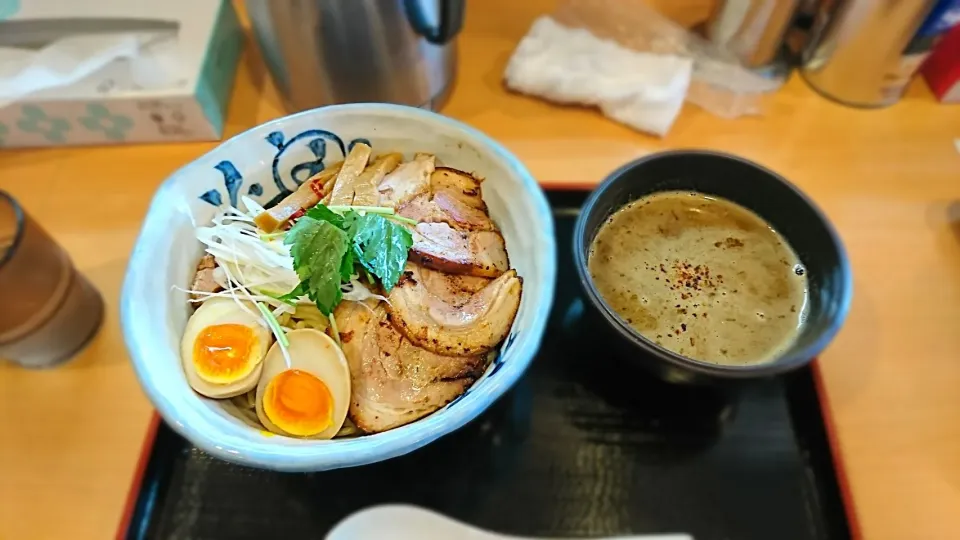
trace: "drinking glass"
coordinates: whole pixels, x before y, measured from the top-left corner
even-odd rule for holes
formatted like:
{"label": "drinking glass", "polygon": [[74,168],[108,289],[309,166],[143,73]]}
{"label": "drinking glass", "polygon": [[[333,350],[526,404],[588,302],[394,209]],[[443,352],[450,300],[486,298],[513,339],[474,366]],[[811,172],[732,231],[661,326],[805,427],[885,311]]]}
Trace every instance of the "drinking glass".
{"label": "drinking glass", "polygon": [[97,332],[103,317],[103,303],[100,294],[74,267],[68,255],[22,208],[9,194],[0,190],[0,357],[30,368],[52,367],[66,361],[82,349]]}

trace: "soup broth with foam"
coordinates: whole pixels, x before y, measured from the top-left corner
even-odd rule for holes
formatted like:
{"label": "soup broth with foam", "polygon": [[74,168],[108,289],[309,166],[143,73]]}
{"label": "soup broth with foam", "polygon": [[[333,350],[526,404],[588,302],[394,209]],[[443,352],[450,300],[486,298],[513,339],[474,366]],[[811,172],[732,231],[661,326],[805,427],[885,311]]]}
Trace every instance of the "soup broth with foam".
{"label": "soup broth with foam", "polygon": [[610,216],[598,232],[591,247],[588,264],[594,284],[608,305],[637,332],[665,348],[698,361],[729,365],[755,364],[770,361],[794,341],[802,324],[808,284],[805,271],[797,255],[777,231],[753,212],[727,200],[688,191],[659,192],[633,201]]}

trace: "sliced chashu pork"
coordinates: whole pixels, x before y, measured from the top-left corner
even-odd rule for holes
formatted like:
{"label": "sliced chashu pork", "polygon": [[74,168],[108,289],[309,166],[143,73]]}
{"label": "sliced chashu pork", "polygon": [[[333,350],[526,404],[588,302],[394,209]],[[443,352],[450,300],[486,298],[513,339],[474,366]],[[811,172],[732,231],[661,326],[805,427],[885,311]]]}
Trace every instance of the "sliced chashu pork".
{"label": "sliced chashu pork", "polygon": [[450,168],[440,167],[431,174],[429,189],[397,208],[397,212],[402,216],[428,223],[446,223],[457,229],[469,231],[494,231],[496,227],[488,215],[486,206],[481,196],[481,182],[470,174]]}
{"label": "sliced chashu pork", "polygon": [[345,353],[351,372],[351,400],[348,417],[361,429],[367,432],[380,432],[409,423],[435,411],[462,394],[485,369],[485,358],[480,356],[462,357],[441,356],[415,346],[389,322],[383,304],[348,302],[340,303],[335,312]]}
{"label": "sliced chashu pork", "polygon": [[465,204],[444,191],[439,193],[424,193],[398,208],[397,212],[400,216],[410,218],[422,223],[445,223],[454,228],[465,231],[497,231],[496,227],[485,211]]}
{"label": "sliced chashu pork", "polygon": [[417,153],[413,160],[402,164],[381,180],[378,186],[378,191],[380,195],[379,205],[392,208],[396,208],[410,201],[419,195],[429,191],[431,178],[435,168],[436,158],[433,154]]}
{"label": "sliced chashu pork", "polygon": [[440,166],[431,174],[429,189],[397,208],[399,215],[420,221],[415,228],[413,245],[410,252],[410,259],[427,267],[445,272],[483,277],[498,277],[510,267],[503,238],[490,218],[482,198],[480,180],[467,173]]}
{"label": "sliced chashu pork", "polygon": [[509,269],[509,262],[503,237],[498,231],[460,231],[445,223],[420,223],[414,228],[413,235],[414,243],[409,253],[410,260],[429,268],[449,273],[462,274],[483,277],[498,277]]}
{"label": "sliced chashu pork", "polygon": [[431,189],[435,195],[443,193],[466,205],[487,213],[487,208],[481,194],[481,180],[466,172],[446,167],[438,167],[431,176]]}
{"label": "sliced chashu pork", "polygon": [[447,280],[450,276],[408,263],[398,284],[389,292],[387,309],[394,325],[415,344],[438,354],[457,356],[485,354],[499,345],[508,335],[519,308],[522,290],[522,280],[513,269],[489,282],[479,291],[469,294]]}
{"label": "sliced chashu pork", "polygon": [[198,302],[206,298],[206,295],[201,293],[215,293],[224,289],[215,278],[215,273],[217,266],[214,256],[210,254],[205,254],[198,263],[194,279],[190,289],[196,293],[191,293],[190,298],[192,302]]}
{"label": "sliced chashu pork", "polygon": [[[451,303],[458,305],[463,305],[475,294],[484,289],[493,279],[464,275],[450,274],[422,269],[420,273],[420,279],[425,288],[434,295],[446,299]],[[402,276],[406,279],[413,277],[413,273]]]}

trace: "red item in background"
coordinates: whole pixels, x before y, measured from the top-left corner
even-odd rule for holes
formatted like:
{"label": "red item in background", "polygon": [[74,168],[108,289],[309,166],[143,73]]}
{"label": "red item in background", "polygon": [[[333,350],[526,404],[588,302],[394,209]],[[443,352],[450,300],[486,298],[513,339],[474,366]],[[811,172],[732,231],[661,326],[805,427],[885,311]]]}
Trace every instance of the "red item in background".
{"label": "red item in background", "polygon": [[922,67],[922,73],[931,89],[940,101],[944,103],[960,103],[960,23],[951,29],[943,38]]}

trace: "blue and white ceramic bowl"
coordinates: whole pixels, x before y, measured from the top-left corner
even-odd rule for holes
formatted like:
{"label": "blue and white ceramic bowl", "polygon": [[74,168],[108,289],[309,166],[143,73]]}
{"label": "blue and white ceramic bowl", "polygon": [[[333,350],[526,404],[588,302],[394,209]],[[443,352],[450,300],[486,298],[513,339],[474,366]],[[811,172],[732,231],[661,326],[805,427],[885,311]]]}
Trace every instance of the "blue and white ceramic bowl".
{"label": "blue and white ceramic bowl", "polygon": [[[556,249],[551,215],[543,192],[517,158],[492,139],[460,122],[420,109],[381,104],[358,104],[321,108],[272,121],[234,137],[170,176],[155,195],[133,252],[122,291],[121,316],[124,336],[138,379],[158,411],[174,429],[204,451],[224,459],[252,466],[287,471],[317,471],[367,464],[405,454],[455,430],[475,418],[519,379],[539,348],[551,306],[556,274]],[[519,314],[497,360],[464,395],[435,413],[413,423],[382,433],[344,440],[318,441],[266,436],[227,411],[228,405],[201,397],[189,387],[180,364],[179,342],[190,312],[184,294],[173,287],[188,287],[202,250],[194,235],[194,226],[208,223],[221,203],[237,205],[240,195],[248,195],[264,205],[283,197],[327,164],[338,162],[358,140],[370,144],[375,151],[401,151],[409,158],[417,151],[433,152],[444,165],[476,173],[485,179],[483,193],[493,219],[502,229],[512,265],[525,280]]]}

